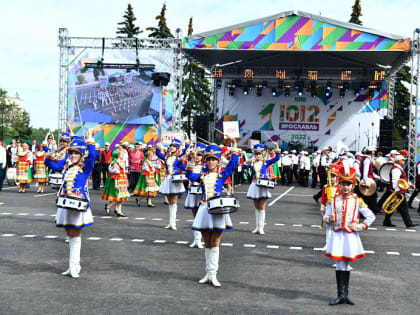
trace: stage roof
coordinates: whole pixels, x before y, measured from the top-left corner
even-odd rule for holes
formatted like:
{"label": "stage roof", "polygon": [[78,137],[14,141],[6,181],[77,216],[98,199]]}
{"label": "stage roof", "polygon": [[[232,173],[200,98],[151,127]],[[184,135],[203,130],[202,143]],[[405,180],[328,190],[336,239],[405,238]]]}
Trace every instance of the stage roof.
{"label": "stage roof", "polygon": [[294,10],[281,13],[271,16],[191,36],[184,39],[183,48],[185,53],[190,56],[209,69],[213,67],[222,67],[224,75],[237,75],[247,68],[253,68],[256,76],[272,75],[275,69],[286,69],[288,74],[295,78],[303,74],[308,70],[318,70],[320,76],[326,79],[333,79],[342,70],[352,70],[354,78],[361,77],[368,77],[376,69],[384,69],[389,71],[398,67],[410,56],[410,39],[367,28],[351,23],[342,22],[316,15]]}

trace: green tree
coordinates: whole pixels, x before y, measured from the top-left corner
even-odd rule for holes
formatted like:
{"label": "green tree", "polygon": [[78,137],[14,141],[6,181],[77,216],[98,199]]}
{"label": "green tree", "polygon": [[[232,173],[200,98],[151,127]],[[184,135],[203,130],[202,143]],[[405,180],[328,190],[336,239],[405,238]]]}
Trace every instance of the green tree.
{"label": "green tree", "polygon": [[353,10],[351,14],[351,19],[348,21],[351,23],[362,25],[362,21],[359,19],[362,15],[361,10],[361,5],[360,0],[355,0],[355,3],[352,7]]}
{"label": "green tree", "polygon": [[[133,9],[130,3],[128,6],[123,17],[124,21],[118,23],[119,27],[117,27],[117,37],[120,38],[126,37],[127,38],[132,38],[136,37],[143,32],[139,27],[135,25],[135,21],[137,20],[133,12]],[[123,36],[118,36],[120,35],[125,35]]]}
{"label": "green tree", "polygon": [[[211,93],[209,80],[205,76],[205,71],[196,63],[189,59],[188,59],[183,69],[183,81],[182,85],[183,89],[183,98],[184,106],[182,110],[182,116],[187,118],[183,123],[183,129],[189,134],[191,133],[196,117],[209,115],[211,111],[211,106],[210,99]],[[191,16],[188,27],[188,36],[192,35],[193,30],[192,23],[192,18]]]}
{"label": "green tree", "polygon": [[9,98],[7,96],[7,90],[0,89],[0,116],[2,124],[0,132],[5,140],[13,138],[29,139],[31,134],[30,125],[30,121],[29,114],[17,104],[11,103]]}
{"label": "green tree", "polygon": [[[409,91],[407,87],[411,82],[411,68],[406,65],[397,73],[396,78],[395,84],[394,105],[393,133],[393,142],[395,147],[399,149],[407,149],[407,143],[409,120],[410,96]],[[414,83],[416,83],[416,78],[414,78]]]}
{"label": "green tree", "polygon": [[166,4],[163,4],[160,15],[156,16],[155,20],[158,20],[158,27],[149,27],[145,29],[149,31],[152,32],[147,36],[150,38],[174,38],[168,26],[167,25],[165,14],[166,14]]}

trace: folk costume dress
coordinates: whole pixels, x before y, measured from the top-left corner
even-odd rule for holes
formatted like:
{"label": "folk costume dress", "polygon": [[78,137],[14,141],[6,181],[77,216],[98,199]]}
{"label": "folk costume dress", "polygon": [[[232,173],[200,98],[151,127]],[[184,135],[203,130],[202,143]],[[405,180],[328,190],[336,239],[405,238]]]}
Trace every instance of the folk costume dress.
{"label": "folk costume dress", "polygon": [[134,191],[134,195],[137,195],[145,197],[155,197],[159,191],[159,187],[157,184],[157,176],[153,161],[145,159],[143,163],[142,172],[140,176]]}
{"label": "folk costume dress", "polygon": [[17,152],[16,159],[17,157],[16,166],[16,181],[20,184],[31,183],[33,182],[32,169],[31,169],[33,158],[32,152],[28,150],[24,151],[22,150]]}
{"label": "folk costume dress", "polygon": [[112,152],[112,158],[109,164],[109,173],[104,187],[104,191],[101,196],[101,199],[113,202],[121,202],[129,200],[130,195],[128,191],[128,183],[126,171],[126,166],[124,161],[121,157],[121,152],[117,149]]}
{"label": "folk costume dress", "polygon": [[34,170],[35,170],[34,174],[34,178],[35,182],[44,183],[48,182],[48,173],[47,169],[45,165],[46,152],[44,151],[38,151],[35,153]]}

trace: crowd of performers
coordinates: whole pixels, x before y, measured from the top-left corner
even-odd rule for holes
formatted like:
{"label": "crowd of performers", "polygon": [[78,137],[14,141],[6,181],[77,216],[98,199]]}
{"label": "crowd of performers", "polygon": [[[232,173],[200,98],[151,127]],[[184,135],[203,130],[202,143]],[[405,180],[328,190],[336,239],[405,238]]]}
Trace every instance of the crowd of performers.
{"label": "crowd of performers", "polygon": [[[202,239],[204,240],[205,268],[206,274],[198,283],[209,283],[216,287],[222,286],[216,277],[219,267],[219,246],[224,231],[232,229],[233,225],[229,213],[210,212],[213,204],[232,194],[232,185],[239,185],[247,179],[250,183],[247,195],[254,205],[256,226],[252,233],[263,235],[266,218],[266,201],[271,198],[270,189],[276,184],[291,185],[294,177],[301,186],[307,187],[312,173],[312,187],[316,188],[319,176],[321,190],[313,197],[317,203],[321,199],[321,220],[326,232],[325,255],[335,260],[338,297],[330,301],[330,305],[355,302],[349,296],[350,263],[365,256],[359,233],[367,229],[374,221],[381,205],[392,192],[403,196],[408,190],[400,187],[398,180],[407,178],[403,168],[406,157],[393,149],[387,161],[392,163],[389,173],[389,184],[378,205],[376,191],[368,196],[361,193],[358,184],[363,180],[369,188],[369,180],[378,181],[382,178],[375,173],[375,167],[386,162],[380,155],[374,160],[375,148],[368,147],[363,153],[356,153],[354,157],[347,151],[340,155],[332,154],[330,147],[326,147],[310,156],[303,150],[299,155],[294,151],[282,153],[277,144],[273,142],[274,147],[271,151],[261,144],[254,145],[251,156],[238,148],[234,138],[228,138],[230,146],[207,145],[199,143],[194,145],[174,139],[166,149],[161,143],[154,147],[137,143],[133,146],[124,143],[111,150],[108,142],[103,150],[99,150],[89,131],[86,139],[63,132],[57,145],[51,134],[47,135],[45,141],[33,151],[28,143],[12,146],[10,164],[16,166],[16,178],[20,193],[25,192],[28,184],[38,182],[38,192],[43,193],[48,177],[62,179],[58,186],[57,212],[55,222],[57,227],[65,228],[69,241],[69,267],[62,274],[78,279],[81,269],[80,263],[81,235],[83,228],[94,224],[87,183],[91,176],[94,189],[100,189],[102,181],[104,188],[101,197],[106,202],[104,208],[107,213],[113,212],[117,217],[125,217],[122,205],[133,197],[139,207],[145,198],[147,207],[154,207],[152,200],[160,192],[164,197],[169,209],[168,229],[177,230],[176,221],[179,197],[187,192],[183,207],[192,212],[194,240],[189,247],[203,248]],[[420,188],[420,176],[417,177],[416,189],[408,202],[404,199],[397,209],[407,227],[416,227],[407,212]],[[394,226],[391,222],[391,214],[386,214],[383,226]],[[0,150],[0,168],[9,161],[4,161]]]}

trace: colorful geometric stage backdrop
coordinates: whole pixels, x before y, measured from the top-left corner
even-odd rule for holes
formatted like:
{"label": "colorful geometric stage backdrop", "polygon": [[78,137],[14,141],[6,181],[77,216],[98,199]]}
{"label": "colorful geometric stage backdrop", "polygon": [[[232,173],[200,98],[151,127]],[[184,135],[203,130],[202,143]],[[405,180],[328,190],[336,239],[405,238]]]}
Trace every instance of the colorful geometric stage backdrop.
{"label": "colorful geometric stage backdrop", "polygon": [[273,141],[280,141],[283,149],[287,149],[288,143],[300,143],[305,147],[312,144],[317,147],[330,146],[334,147],[340,140],[352,150],[358,151],[368,145],[376,145],[379,131],[379,120],[386,112],[388,102],[387,83],[384,82],[380,91],[375,90],[373,98],[369,101],[369,89],[362,91],[357,97],[352,90],[348,90],[344,98],[339,98],[339,89],[333,89],[333,95],[329,98],[325,97],[324,92],[321,88],[316,98],[311,97],[310,91],[304,90],[303,96],[298,96],[296,90],[292,90],[289,98],[282,93],[276,97],[272,96],[271,89],[264,89],[261,97],[255,96],[255,88],[249,95],[243,95],[242,90],[237,88],[234,95],[230,97],[227,88],[218,90],[217,101],[217,128],[222,129],[224,121],[239,121],[241,138],[239,145],[247,147],[253,131],[261,131],[262,141],[265,142],[269,136]]}
{"label": "colorful geometric stage backdrop", "polygon": [[[124,69],[110,69],[96,70],[84,68],[84,63],[90,63],[97,62],[101,57],[101,51],[93,49],[81,50],[75,49],[70,52],[69,59],[73,61],[69,68],[68,81],[68,121],[76,135],[83,136],[86,130],[93,127],[95,131],[95,140],[103,147],[105,142],[110,142],[112,147],[119,143],[127,141],[131,143],[139,141],[150,144],[156,144],[159,138],[158,133],[159,116],[161,99],[160,89],[152,84],[151,75],[155,72],[163,72],[174,73],[173,52],[168,50],[139,50],[140,64],[153,64],[156,68],[152,71],[144,71],[132,70],[128,72]],[[170,128],[172,121],[174,100],[173,79],[163,89],[163,118],[162,131]],[[135,50],[116,50],[106,50],[104,57],[104,63],[117,63],[134,64],[136,59]]]}
{"label": "colorful geometric stage backdrop", "polygon": [[410,39],[399,41],[372,34],[346,28],[315,20],[307,17],[293,15],[262,22],[258,24],[252,25],[189,41],[185,38],[183,48],[192,49],[219,49],[262,50],[320,50],[335,51],[358,50],[373,50],[377,51],[390,50],[404,50],[408,51],[410,48]]}

